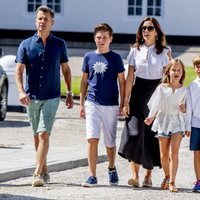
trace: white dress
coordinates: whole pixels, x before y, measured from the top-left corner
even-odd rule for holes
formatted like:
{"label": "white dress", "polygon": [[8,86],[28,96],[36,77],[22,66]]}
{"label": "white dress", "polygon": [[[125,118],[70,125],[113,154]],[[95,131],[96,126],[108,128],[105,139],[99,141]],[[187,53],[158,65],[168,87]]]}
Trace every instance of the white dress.
{"label": "white dress", "polygon": [[184,115],[183,113],[179,111],[179,104],[184,103],[185,103],[186,97],[186,87],[182,86],[182,87],[177,89],[173,92],[172,88],[168,86],[165,84],[161,84],[156,89],[148,103],[148,106],[150,110],[149,115],[149,117],[156,116],[152,126],[152,129],[154,132],[163,133],[168,136],[171,133],[182,132],[180,131],[185,132],[185,124]]}

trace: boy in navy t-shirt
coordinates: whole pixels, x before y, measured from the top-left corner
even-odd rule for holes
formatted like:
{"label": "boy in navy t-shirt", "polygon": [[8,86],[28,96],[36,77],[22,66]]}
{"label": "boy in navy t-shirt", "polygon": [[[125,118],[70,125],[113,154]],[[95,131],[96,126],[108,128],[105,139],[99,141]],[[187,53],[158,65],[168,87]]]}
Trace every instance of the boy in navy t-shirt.
{"label": "boy in navy t-shirt", "polygon": [[[107,24],[103,23],[96,26],[94,30],[94,38],[97,49],[94,51],[86,53],[83,63],[82,69],[83,73],[81,82],[80,101],[80,117],[86,118],[86,138],[88,142],[88,154],[89,176],[87,180],[81,184],[85,187],[91,187],[97,185],[96,167],[98,155],[98,144],[100,137],[100,131],[102,125],[104,136],[104,144],[105,144],[108,157],[109,166],[108,167],[109,183],[112,185],[118,185],[118,174],[115,166],[116,144],[117,121],[118,115],[122,113],[125,85],[124,71],[125,71],[122,59],[118,54],[110,50],[110,44],[113,38],[113,33],[112,28]],[[119,94],[120,90],[120,106],[118,102]],[[87,95],[87,100],[85,103],[86,93]]]}

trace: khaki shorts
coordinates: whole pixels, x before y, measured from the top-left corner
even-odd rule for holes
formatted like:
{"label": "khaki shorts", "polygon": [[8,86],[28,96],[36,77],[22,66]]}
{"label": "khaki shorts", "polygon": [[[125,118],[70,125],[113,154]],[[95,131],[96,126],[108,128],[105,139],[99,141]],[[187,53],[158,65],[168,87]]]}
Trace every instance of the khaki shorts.
{"label": "khaki shorts", "polygon": [[31,100],[31,102],[27,108],[27,111],[28,115],[32,128],[34,135],[35,135],[41,132],[46,132],[50,135],[55,118],[56,112],[58,108],[60,100],[60,98],[53,98],[55,99],[41,100]]}
{"label": "khaki shorts", "polygon": [[86,101],[86,139],[89,139],[96,138],[100,139],[100,134],[101,128],[103,129],[104,141],[105,146],[110,148],[115,147],[116,143],[117,124],[118,118],[118,111],[119,107],[117,106],[105,106],[99,105],[89,101]]}

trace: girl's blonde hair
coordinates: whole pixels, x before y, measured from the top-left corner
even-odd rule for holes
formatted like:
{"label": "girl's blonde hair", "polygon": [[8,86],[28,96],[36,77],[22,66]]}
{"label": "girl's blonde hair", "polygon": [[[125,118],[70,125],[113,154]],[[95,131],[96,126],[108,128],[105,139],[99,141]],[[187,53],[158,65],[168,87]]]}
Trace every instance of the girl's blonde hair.
{"label": "girl's blonde hair", "polygon": [[185,67],[183,63],[180,59],[174,59],[170,61],[168,65],[167,65],[163,76],[162,83],[170,84],[168,83],[170,83],[170,79],[169,72],[172,66],[175,64],[179,63],[182,67],[182,72],[183,70],[182,76],[180,80],[180,83],[183,84],[185,77]]}

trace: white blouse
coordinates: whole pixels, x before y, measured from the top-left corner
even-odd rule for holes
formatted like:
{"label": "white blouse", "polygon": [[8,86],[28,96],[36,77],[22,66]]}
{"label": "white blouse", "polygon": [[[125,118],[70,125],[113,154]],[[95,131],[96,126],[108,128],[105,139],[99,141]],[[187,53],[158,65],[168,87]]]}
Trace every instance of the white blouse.
{"label": "white blouse", "polygon": [[169,57],[167,54],[170,50],[171,52],[170,48],[164,48],[162,53],[160,54],[156,54],[156,50],[155,45],[149,46],[141,45],[140,50],[136,49],[138,48],[132,47],[127,58],[128,64],[134,66],[135,68],[135,72],[136,76],[141,78],[148,79],[161,79],[163,74],[163,70],[165,66],[169,63]]}
{"label": "white blouse", "polygon": [[191,127],[193,127],[200,128],[200,78],[198,78],[193,81],[192,81],[188,87],[187,92],[186,110],[186,129],[187,131],[191,131]]}
{"label": "white blouse", "polygon": [[167,135],[171,132],[172,133],[180,132],[181,131],[185,132],[185,124],[184,115],[183,113],[179,111],[179,104],[184,103],[185,103],[186,97],[186,91],[187,91],[186,87],[182,86],[182,87],[177,89],[173,92],[172,88],[167,86],[166,84],[162,84],[157,87],[157,88],[150,99],[148,103],[149,108],[150,110],[149,117],[156,116],[152,126],[152,130],[155,132],[164,133]]}

